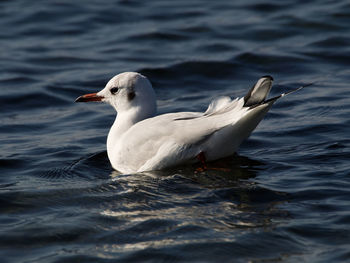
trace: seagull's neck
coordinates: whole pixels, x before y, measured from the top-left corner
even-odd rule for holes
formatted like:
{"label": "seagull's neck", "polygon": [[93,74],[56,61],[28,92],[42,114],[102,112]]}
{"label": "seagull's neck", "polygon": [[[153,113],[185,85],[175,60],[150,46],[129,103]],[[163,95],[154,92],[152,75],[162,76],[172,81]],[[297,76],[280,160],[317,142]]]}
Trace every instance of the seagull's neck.
{"label": "seagull's neck", "polygon": [[129,130],[132,126],[141,121],[148,118],[153,117],[156,113],[156,109],[151,110],[147,111],[141,108],[133,108],[126,111],[124,111],[120,113],[118,113],[116,118],[109,132],[107,139],[107,151],[109,156],[112,151],[113,153],[113,148],[117,145],[119,140],[121,140],[124,133]]}

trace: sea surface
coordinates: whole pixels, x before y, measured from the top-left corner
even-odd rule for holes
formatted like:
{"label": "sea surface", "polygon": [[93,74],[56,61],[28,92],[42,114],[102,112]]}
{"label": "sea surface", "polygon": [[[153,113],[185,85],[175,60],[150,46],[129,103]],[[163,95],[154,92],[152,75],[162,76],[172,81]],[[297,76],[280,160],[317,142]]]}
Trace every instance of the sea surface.
{"label": "sea surface", "polygon": [[[224,262],[350,262],[350,2],[346,0],[288,0],[284,1],[270,0],[207,1],[191,0],[169,1],[100,1],[96,0],[76,1],[67,0],[37,1],[13,0],[0,2],[0,262]],[[137,71],[148,77],[154,86],[158,99],[159,113],[178,111],[204,111],[213,98],[224,95],[235,97],[244,95],[260,76],[270,74],[275,80],[271,97],[308,83],[313,85],[283,98],[277,102],[249,139],[242,144],[238,153],[223,162],[231,171],[212,171],[196,172],[196,166],[178,167],[170,170],[135,174],[120,174],[112,169],[106,154],[106,137],[115,117],[115,111],[108,105],[96,103],[73,103],[78,96],[101,90],[112,76],[125,71]]]}

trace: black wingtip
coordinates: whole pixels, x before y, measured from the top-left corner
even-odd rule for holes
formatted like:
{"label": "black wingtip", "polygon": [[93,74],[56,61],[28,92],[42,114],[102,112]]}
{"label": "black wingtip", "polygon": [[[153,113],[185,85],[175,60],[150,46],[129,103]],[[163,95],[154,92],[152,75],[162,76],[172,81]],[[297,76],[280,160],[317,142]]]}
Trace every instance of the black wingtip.
{"label": "black wingtip", "polygon": [[270,101],[275,101],[280,98],[291,93],[298,91],[306,87],[310,86],[314,84],[314,82],[312,83],[308,83],[303,85],[299,87],[288,91],[282,94],[277,96],[264,101],[264,105],[266,103],[272,102]]}
{"label": "black wingtip", "polygon": [[260,78],[256,83],[249,91],[244,98],[244,107],[250,107],[254,105],[259,104],[265,100],[269,93],[272,85],[273,79],[270,75],[265,75]]}
{"label": "black wingtip", "polygon": [[271,80],[272,82],[274,80],[272,76],[268,75],[265,75],[260,78],[267,78]]}

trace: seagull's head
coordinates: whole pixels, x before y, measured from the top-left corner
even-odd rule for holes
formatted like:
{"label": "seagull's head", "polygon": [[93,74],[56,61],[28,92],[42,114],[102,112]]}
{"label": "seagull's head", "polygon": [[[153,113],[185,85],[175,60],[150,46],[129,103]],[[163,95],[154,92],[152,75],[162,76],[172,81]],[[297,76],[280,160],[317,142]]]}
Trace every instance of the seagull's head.
{"label": "seagull's head", "polygon": [[105,88],[98,92],[84,95],[81,96],[76,99],[76,102],[82,102],[101,101],[106,102],[113,106],[116,110],[119,113],[130,110],[130,109],[143,111],[147,111],[154,114],[156,110],[156,100],[154,91],[150,82],[146,77],[138,73],[134,72],[125,72],[117,75],[110,79],[106,85]]}

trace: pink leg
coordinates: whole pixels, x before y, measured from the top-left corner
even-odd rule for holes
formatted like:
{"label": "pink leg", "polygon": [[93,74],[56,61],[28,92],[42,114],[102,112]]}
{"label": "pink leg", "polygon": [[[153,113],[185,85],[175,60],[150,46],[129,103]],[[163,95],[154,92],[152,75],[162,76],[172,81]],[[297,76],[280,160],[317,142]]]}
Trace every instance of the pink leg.
{"label": "pink leg", "polygon": [[198,167],[196,170],[196,172],[202,172],[208,170],[213,170],[225,172],[229,172],[232,170],[227,168],[221,167],[208,167],[206,162],[206,158],[204,152],[200,152],[196,157],[200,162],[202,165],[202,167]]}
{"label": "pink leg", "polygon": [[206,170],[207,170],[206,158],[204,152],[201,152],[195,157],[199,160],[202,165],[202,167],[199,167],[195,170],[198,172],[202,172]]}

